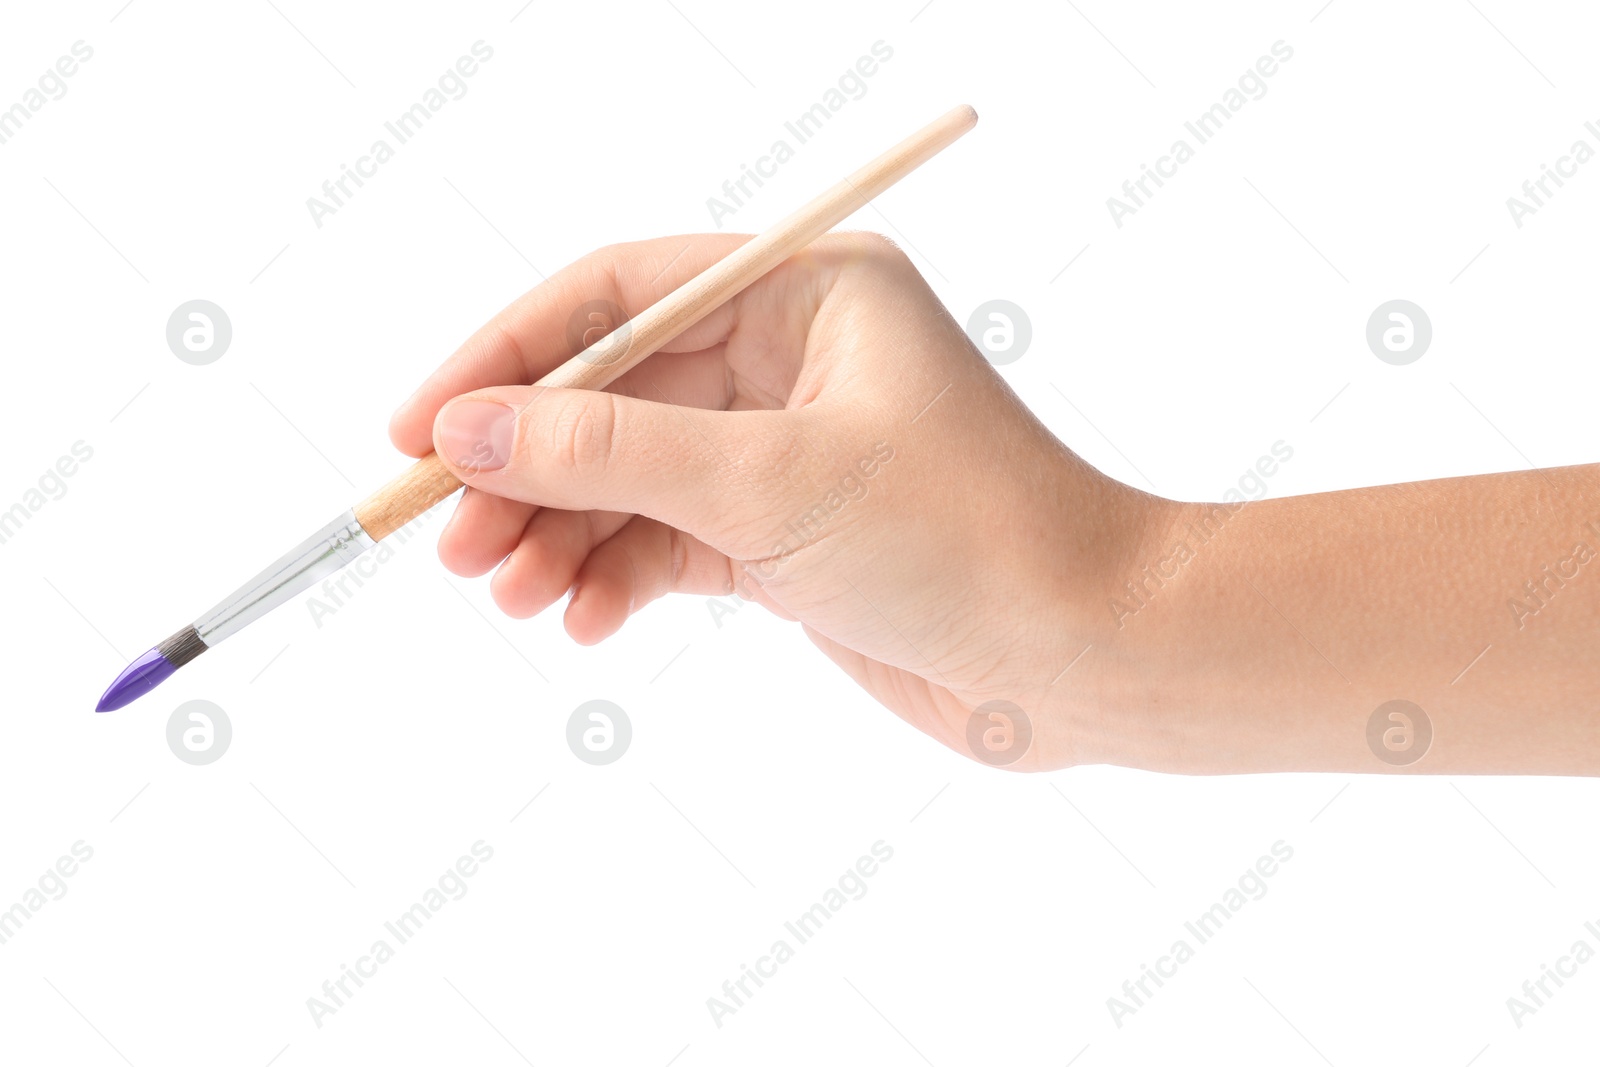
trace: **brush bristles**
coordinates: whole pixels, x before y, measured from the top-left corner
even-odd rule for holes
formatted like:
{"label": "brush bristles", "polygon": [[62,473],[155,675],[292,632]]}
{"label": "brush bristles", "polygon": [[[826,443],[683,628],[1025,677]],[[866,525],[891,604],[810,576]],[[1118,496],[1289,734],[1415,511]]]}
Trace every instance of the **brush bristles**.
{"label": "brush bristles", "polygon": [[189,626],[168,638],[157,647],[157,651],[175,668],[181,668],[204,652],[209,648],[200,637],[193,626]]}

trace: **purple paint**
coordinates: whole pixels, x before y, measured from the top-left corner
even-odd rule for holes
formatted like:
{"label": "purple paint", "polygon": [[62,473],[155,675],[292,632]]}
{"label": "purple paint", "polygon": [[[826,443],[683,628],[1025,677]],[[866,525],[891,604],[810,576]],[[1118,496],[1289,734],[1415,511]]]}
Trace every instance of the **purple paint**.
{"label": "purple paint", "polygon": [[101,712],[116,710],[130,703],[159,685],[176,672],[176,668],[154,647],[135,660],[120,674],[103,695],[95,710]]}

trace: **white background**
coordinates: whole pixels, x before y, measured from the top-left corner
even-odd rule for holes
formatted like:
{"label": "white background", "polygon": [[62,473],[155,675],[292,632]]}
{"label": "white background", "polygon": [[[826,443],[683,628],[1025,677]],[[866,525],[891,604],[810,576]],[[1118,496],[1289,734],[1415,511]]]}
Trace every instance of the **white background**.
{"label": "white background", "polygon": [[[0,1060],[78,1064],[631,1063],[1121,1064],[1194,1061],[1289,1064],[1574,1062],[1594,1044],[1600,963],[1589,964],[1519,1030],[1505,1002],[1600,920],[1591,781],[1290,775],[1195,780],[1101,767],[1022,777],[971,764],[912,731],[858,692],[790,626],[748,607],[717,625],[700,597],[654,604],[602,648],[573,647],[553,611],[526,623],[499,617],[482,582],[447,577],[430,549],[438,518],[319,628],[297,602],[198,661],[154,695],[111,716],[90,709],[120,667],[403,466],[384,434],[388,413],[473,327],[559,266],[604,243],[713,228],[705,203],[881,39],[894,56],[726,227],[757,230],[908,132],[962,101],[983,116],[975,131],[851,222],[899,239],[959,319],[993,297],[1027,309],[1034,340],[1002,373],[1064,440],[1107,473],[1170,497],[1216,498],[1279,439],[1295,449],[1269,488],[1276,495],[1594,460],[1593,236],[1600,163],[1587,167],[1519,230],[1504,202],[1600,118],[1594,14],[1583,5],[1351,0],[1204,4],[750,2],[340,4],[102,0],[8,8],[0,43],[0,108],[12,104],[79,39],[95,54],[0,152],[3,409],[0,510],[15,504],[80,439],[94,454],[0,551],[6,651],[0,909],[17,902],[80,839],[94,854],[0,951]],[[1225,129],[1119,230],[1105,204],[1280,39],[1295,54]],[[494,57],[344,208],[316,228],[304,204],[481,39]],[[1138,1013],[1115,1025],[1106,1003],[1280,839],[1294,859]],[[705,1004],[880,839],[894,858],[737,1013],[716,1027]],[[495,851],[455,900],[319,1028],[306,1005],[479,839]],[[232,747],[209,767],[180,763],[164,740],[172,709],[196,697],[217,702],[233,722]],[[1394,297],[1420,303],[1436,333],[1422,360],[1396,368],[1366,349],[1366,317]],[[582,764],[564,742],[568,714],[596,697],[627,709],[634,742],[612,766]],[[216,364],[190,367],[166,348],[167,316],[195,297],[226,309],[235,338]]]}

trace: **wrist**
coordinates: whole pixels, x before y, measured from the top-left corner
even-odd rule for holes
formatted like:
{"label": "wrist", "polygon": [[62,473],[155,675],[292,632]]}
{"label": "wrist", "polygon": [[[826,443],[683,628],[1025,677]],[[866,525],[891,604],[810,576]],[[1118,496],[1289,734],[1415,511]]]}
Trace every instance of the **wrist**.
{"label": "wrist", "polygon": [[[1106,591],[1099,631],[1111,666],[1102,693],[1104,713],[1115,717],[1120,745],[1109,762],[1148,769],[1194,770],[1192,735],[1186,724],[1193,712],[1196,682],[1203,680],[1190,669],[1189,658],[1196,632],[1214,629],[1219,622],[1206,607],[1207,593],[1229,564],[1224,548],[1227,528],[1237,521],[1244,505],[1157,500],[1152,503],[1147,524]],[[1208,668],[1213,680],[1222,667],[1214,662]]]}
{"label": "wrist", "polygon": [[1171,723],[1163,710],[1170,701],[1160,663],[1161,652],[1153,620],[1175,613],[1176,592],[1191,554],[1174,547],[1194,537],[1186,532],[1202,505],[1186,504],[1147,494],[1093,472],[1071,457],[1093,480],[1081,482],[1069,497],[1075,521],[1065,525],[1054,568],[1058,580],[1054,640],[1039,666],[1044,692],[1040,707],[1058,741],[1040,754],[1042,767],[1093,763],[1146,767],[1172,745]]}
{"label": "wrist", "polygon": [[[1144,536],[1108,592],[1100,633],[1106,649],[1108,669],[1101,688],[1102,712],[1116,724],[1115,747],[1108,763],[1176,773],[1220,773],[1257,769],[1270,744],[1270,717],[1279,714],[1281,699],[1260,700],[1268,678],[1281,678],[1264,659],[1284,656],[1280,642],[1265,648],[1252,627],[1276,610],[1257,593],[1251,580],[1251,565],[1264,522],[1271,523],[1271,506],[1255,502],[1213,503],[1158,501]],[[1294,680],[1293,701],[1307,709],[1326,695],[1314,682],[1319,674]],[[1269,633],[1299,641],[1291,625],[1278,634],[1276,615]]]}

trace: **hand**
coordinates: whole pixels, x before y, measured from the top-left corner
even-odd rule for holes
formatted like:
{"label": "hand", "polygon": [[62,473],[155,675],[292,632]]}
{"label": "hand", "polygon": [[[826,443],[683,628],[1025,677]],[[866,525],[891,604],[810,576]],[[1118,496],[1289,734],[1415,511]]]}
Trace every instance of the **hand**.
{"label": "hand", "polygon": [[[564,623],[575,640],[592,644],[617,631],[631,614],[667,592],[744,596],[801,625],[821,650],[890,710],[957,751],[1018,770],[1127,759],[1103,710],[1109,655],[1074,666],[1069,684],[1057,680],[1106,622],[1104,599],[1123,562],[1165,512],[1165,503],[1103,477],[1072,455],[1034,418],[974,348],[905,256],[885,239],[867,234],[830,235],[776,269],[600,393],[527,386],[576,352],[569,323],[584,305],[606,301],[633,316],[749,238],[729,235],[666,238],[604,249],[572,264],[500,313],[462,346],[396,413],[390,431],[398,447],[418,457],[434,449],[469,487],[438,543],[443,563],[465,577],[497,567],[491,593],[509,616],[531,617],[571,590]],[[974,709],[996,701],[977,722],[978,748],[968,740]]]}
{"label": "hand", "polygon": [[[531,616],[572,590],[564,621],[573,638],[590,644],[616,631],[630,614],[667,591],[744,595],[792,621],[875,698],[958,753],[1023,771],[1102,762],[1181,772],[1313,770],[1600,774],[1600,658],[1591,654],[1600,619],[1593,567],[1600,541],[1595,466],[1516,472],[1249,502],[1185,505],[1146,495],[1098,474],[1051,436],[977,353],[904,256],[881,237],[844,233],[816,242],[600,393],[524,386],[578,351],[568,324],[586,302],[607,301],[633,315],[747,239],[730,235],[670,238],[602,250],[570,266],[494,318],[418,390],[393,418],[394,441],[413,456],[436,449],[469,487],[439,546],[446,566],[469,577],[499,566],[491,590],[509,615]],[[1405,700],[1412,747],[1391,752],[1385,708]]]}

